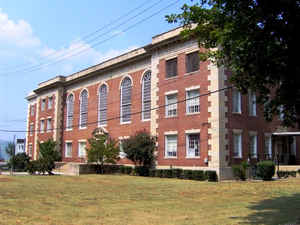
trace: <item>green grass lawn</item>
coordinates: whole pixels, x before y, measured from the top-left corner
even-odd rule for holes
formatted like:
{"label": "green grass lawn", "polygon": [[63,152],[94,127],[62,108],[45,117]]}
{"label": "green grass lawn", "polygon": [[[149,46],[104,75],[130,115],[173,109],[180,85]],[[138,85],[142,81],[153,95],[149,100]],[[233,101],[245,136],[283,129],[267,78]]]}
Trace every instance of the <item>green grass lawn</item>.
{"label": "green grass lawn", "polygon": [[12,177],[0,175],[0,224],[8,225],[19,224],[31,224],[52,225],[65,224],[80,224],[84,225],[95,224],[123,225],[130,224],[139,225],[174,224],[199,225],[214,224],[218,225],[225,224],[280,224],[295,223],[300,216],[300,178],[294,178],[269,182],[224,182],[214,183],[172,179],[149,178],[120,175],[88,175],[76,177],[58,176],[16,176]]}

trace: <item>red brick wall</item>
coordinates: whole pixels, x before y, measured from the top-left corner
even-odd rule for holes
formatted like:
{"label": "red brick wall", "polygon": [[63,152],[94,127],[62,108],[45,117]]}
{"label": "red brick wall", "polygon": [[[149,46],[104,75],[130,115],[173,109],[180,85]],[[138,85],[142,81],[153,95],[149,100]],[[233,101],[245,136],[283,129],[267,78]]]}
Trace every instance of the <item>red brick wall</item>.
{"label": "red brick wall", "polygon": [[[78,125],[79,123],[79,115],[80,111],[79,96],[82,89],[78,89],[73,92],[75,96],[74,106],[73,129],[69,131],[64,130],[63,135],[63,161],[72,161],[83,162],[85,160],[78,157],[78,140],[83,139],[87,140],[92,137],[92,133],[98,126],[97,122],[98,118],[97,112],[98,108],[98,88],[100,87],[101,81],[93,85],[92,85],[87,88],[89,94],[88,101],[88,122],[89,124],[86,129],[79,129]],[[107,125],[105,128],[113,139],[119,141],[119,137],[132,135],[138,131],[143,130],[150,132],[150,121],[141,121],[141,114],[135,114],[131,116],[131,124],[120,124],[120,84],[124,77],[119,77],[117,78],[106,81],[108,86],[107,107]],[[141,111],[141,77],[145,70],[141,70],[129,74],[133,79],[131,112],[133,113]],[[72,140],[72,158],[65,157],[65,140]],[[66,127],[66,105],[64,102],[64,127]],[[127,160],[123,159],[118,163],[131,163]]]}
{"label": "red brick wall", "polygon": [[[176,117],[168,118],[165,117],[165,108],[160,108],[158,112],[159,116],[158,123],[158,165],[166,166],[170,165],[175,166],[208,166],[203,160],[208,157],[208,101],[208,96],[200,97],[200,113],[193,115],[186,115],[186,102],[176,104],[178,112]],[[186,98],[186,92],[185,88],[200,85],[200,95],[208,92],[208,84],[209,86],[208,78],[209,72],[207,68],[209,62],[201,62],[199,71],[187,75],[185,65],[185,54],[182,53],[178,55],[177,61],[178,73],[177,77],[166,79],[165,68],[165,61],[163,58],[159,63],[159,89],[158,94],[159,98],[158,105],[162,105],[166,104],[165,99],[165,92],[174,90],[178,90],[177,96],[177,100],[180,101]],[[189,130],[191,129],[200,129],[200,158],[190,159],[186,159],[186,139],[185,130]],[[177,131],[177,158],[167,159],[165,157],[165,137],[164,133],[170,131]]]}

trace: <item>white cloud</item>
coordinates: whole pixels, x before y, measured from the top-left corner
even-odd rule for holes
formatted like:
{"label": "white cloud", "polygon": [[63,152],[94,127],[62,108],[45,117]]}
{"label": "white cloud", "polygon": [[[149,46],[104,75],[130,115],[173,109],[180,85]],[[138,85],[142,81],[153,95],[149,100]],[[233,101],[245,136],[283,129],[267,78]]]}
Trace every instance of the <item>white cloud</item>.
{"label": "white cloud", "polygon": [[31,25],[27,22],[23,20],[15,21],[9,19],[7,14],[5,14],[0,8],[0,42],[3,44],[10,44],[15,45],[15,46],[24,48],[25,47],[35,47],[40,45],[40,39],[35,36],[34,36]]}
{"label": "white cloud", "polygon": [[85,66],[83,67],[85,68],[89,66],[94,65],[117,56],[137,48],[137,46],[132,46],[128,48],[121,50],[111,49],[107,51],[103,52],[95,50],[91,45],[81,40],[76,39],[76,41],[72,41],[68,47],[63,47],[59,49],[53,49],[47,47],[40,51],[40,56],[45,57],[54,62],[60,60],[66,61],[62,64],[60,73],[67,74],[78,71],[78,64]]}

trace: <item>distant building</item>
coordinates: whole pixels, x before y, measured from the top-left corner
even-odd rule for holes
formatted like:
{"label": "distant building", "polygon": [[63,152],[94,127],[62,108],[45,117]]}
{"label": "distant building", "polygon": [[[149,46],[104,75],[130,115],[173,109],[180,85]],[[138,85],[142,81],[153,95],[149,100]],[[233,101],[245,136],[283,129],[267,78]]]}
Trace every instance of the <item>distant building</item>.
{"label": "distant building", "polygon": [[15,148],[15,154],[22,153],[26,152],[25,151],[25,139],[16,139]]}
{"label": "distant building", "polygon": [[6,147],[8,143],[7,141],[0,140],[0,161],[5,161],[9,159],[9,156],[6,152]]}

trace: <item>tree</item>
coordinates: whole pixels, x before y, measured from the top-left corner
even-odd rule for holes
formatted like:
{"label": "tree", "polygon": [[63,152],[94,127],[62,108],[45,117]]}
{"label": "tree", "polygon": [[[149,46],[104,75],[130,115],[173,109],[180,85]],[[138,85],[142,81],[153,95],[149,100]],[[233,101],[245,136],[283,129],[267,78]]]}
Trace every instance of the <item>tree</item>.
{"label": "tree", "polygon": [[122,144],[123,144],[124,153],[126,153],[126,157],[130,160],[134,162],[135,165],[139,165],[147,167],[153,167],[155,162],[155,158],[154,154],[156,142],[156,138],[152,136],[145,131],[139,131],[141,132],[137,132],[134,136],[132,136],[128,139],[124,140]]}
{"label": "tree", "polygon": [[30,157],[25,153],[19,153],[15,155],[10,157],[10,159],[8,163],[9,168],[14,168],[14,170],[19,170],[24,171],[26,168],[30,160]]}
{"label": "tree", "polygon": [[50,139],[43,143],[40,143],[39,141],[39,157],[38,162],[40,169],[41,167],[40,172],[44,173],[47,172],[48,172],[49,175],[53,175],[52,171],[55,167],[55,162],[61,160],[61,157],[59,152],[57,149],[57,143],[51,139]]}
{"label": "tree", "polygon": [[106,134],[95,134],[93,137],[88,140],[90,146],[87,150],[88,162],[96,162],[97,166],[97,173],[103,173],[103,168],[104,164],[108,163],[115,164],[119,157],[119,149],[117,146],[116,141],[112,139]]}
{"label": "tree", "polygon": [[12,174],[14,169],[14,165],[15,161],[13,159],[15,155],[15,143],[13,142],[9,142],[6,147],[5,150],[6,152],[9,156],[9,162],[10,172],[12,176]]}
{"label": "tree", "polygon": [[184,4],[181,13],[166,16],[169,23],[179,23],[185,27],[182,33],[183,37],[187,38],[196,37],[200,47],[206,48],[205,52],[200,53],[201,60],[205,60],[210,59],[219,66],[223,66],[231,71],[232,75],[230,81],[245,94],[249,90],[255,91],[258,95],[257,102],[265,104],[265,118],[270,121],[274,116],[280,114],[283,110],[283,125],[288,126],[300,125],[300,64],[298,60],[299,45],[298,41],[300,40],[298,29],[300,22],[300,0],[277,0],[273,1],[267,0],[245,0],[241,1],[229,0],[202,0],[190,5]]}

